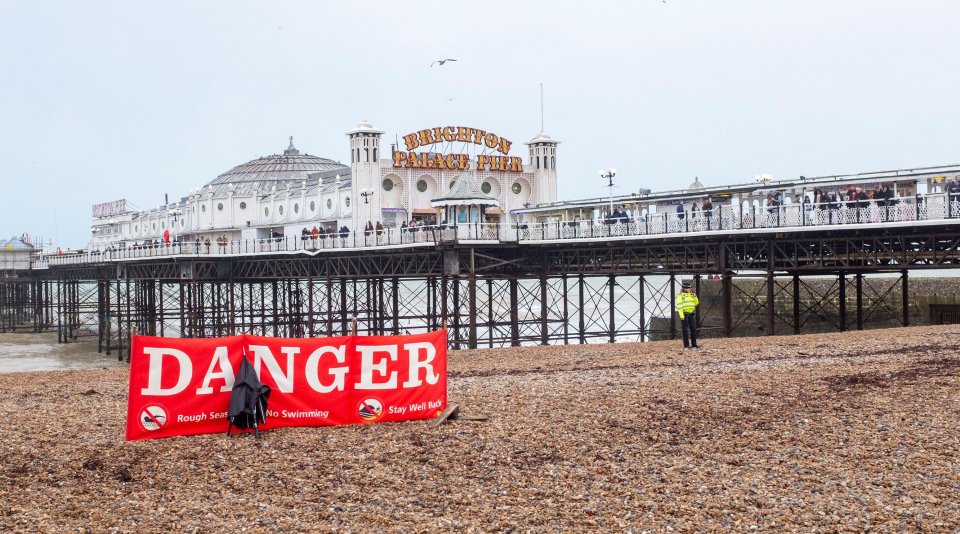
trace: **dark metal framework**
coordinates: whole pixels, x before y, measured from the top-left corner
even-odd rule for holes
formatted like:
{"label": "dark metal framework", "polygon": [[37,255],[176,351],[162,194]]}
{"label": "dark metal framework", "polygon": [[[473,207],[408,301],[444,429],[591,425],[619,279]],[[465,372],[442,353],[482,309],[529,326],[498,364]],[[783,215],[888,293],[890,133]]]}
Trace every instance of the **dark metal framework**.
{"label": "dark metal framework", "polygon": [[605,342],[675,338],[679,327],[672,307],[680,277],[692,277],[702,298],[700,320],[706,336],[797,333],[910,323],[909,270],[960,267],[960,237],[949,226],[912,228],[742,234],[718,236],[680,236],[622,241],[472,245],[450,243],[433,249],[341,252],[335,254],[252,256],[205,258],[154,258],[138,261],[56,267],[0,282],[0,331],[41,331],[56,327],[61,342],[96,336],[100,350],[126,355],[131,333],[166,336],[207,337],[244,333],[283,337],[347,335],[355,317],[359,334],[382,335],[419,332],[447,326],[452,348]]}

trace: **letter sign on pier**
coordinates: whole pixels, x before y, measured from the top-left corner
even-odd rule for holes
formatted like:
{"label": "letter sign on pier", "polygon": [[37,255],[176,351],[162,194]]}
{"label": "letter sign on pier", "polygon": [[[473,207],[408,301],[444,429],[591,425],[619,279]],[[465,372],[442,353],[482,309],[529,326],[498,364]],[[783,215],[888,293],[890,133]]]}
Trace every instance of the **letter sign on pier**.
{"label": "letter sign on pier", "polygon": [[480,170],[510,172],[523,172],[522,158],[508,155],[513,142],[494,133],[474,128],[461,126],[444,126],[423,130],[403,136],[406,151],[397,150],[393,152],[393,168],[414,168],[448,170],[467,170],[470,166],[470,155],[465,153],[457,153],[443,154],[435,152],[416,152],[415,149],[440,143],[458,143],[479,145],[502,155],[484,154],[475,156],[476,169]]}

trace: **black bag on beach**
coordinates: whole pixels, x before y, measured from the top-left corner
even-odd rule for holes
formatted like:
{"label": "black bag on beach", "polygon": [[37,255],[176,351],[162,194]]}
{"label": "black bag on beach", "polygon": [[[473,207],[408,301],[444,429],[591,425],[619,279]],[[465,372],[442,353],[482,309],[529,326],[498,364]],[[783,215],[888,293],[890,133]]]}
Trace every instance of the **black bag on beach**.
{"label": "black bag on beach", "polygon": [[228,413],[228,435],[230,435],[234,426],[240,429],[253,429],[259,439],[259,425],[265,423],[267,408],[267,401],[271,391],[270,387],[265,385],[260,382],[255,371],[244,354],[237,372],[231,394]]}

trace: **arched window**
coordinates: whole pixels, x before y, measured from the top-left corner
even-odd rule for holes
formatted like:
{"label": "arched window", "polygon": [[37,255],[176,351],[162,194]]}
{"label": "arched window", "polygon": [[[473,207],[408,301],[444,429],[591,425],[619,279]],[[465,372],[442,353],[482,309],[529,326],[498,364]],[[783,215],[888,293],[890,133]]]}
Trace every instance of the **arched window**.
{"label": "arched window", "polygon": [[375,146],[373,149],[373,161],[377,161],[378,156],[377,155],[377,149]]}
{"label": "arched window", "polygon": [[369,162],[370,160],[370,151],[369,147],[364,149],[365,153],[365,161]]}
{"label": "arched window", "polygon": [[551,164],[550,168],[553,169],[555,169],[555,156],[551,156]]}

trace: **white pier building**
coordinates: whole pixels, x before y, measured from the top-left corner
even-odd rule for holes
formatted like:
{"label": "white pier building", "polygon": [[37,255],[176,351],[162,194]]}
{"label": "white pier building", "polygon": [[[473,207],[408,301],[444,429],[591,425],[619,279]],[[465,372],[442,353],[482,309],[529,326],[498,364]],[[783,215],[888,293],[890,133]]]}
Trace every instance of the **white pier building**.
{"label": "white pier building", "polygon": [[[406,221],[416,220],[424,224],[451,222],[499,222],[506,212],[557,200],[556,148],[559,142],[542,132],[526,143],[526,159],[511,154],[512,142],[496,133],[474,128],[445,126],[416,131],[397,139],[400,145],[383,154],[382,131],[365,121],[347,132],[350,152],[350,164],[299,152],[291,136],[288,148],[279,154],[260,157],[232,168],[174,202],[142,210],[131,209],[125,199],[94,206],[89,249],[125,248],[138,243],[163,241],[256,240],[286,236],[300,236],[303,230],[361,230],[368,224],[381,223],[385,229],[400,227]],[[477,188],[491,199],[483,210],[442,211],[431,206],[432,201],[450,193],[459,176],[466,174],[476,182]],[[444,217],[454,213],[471,221],[444,221]]]}

